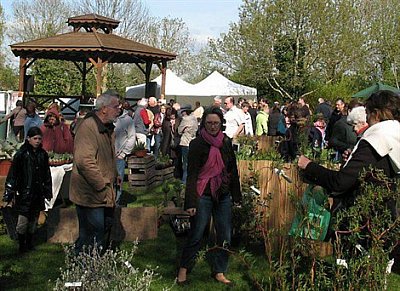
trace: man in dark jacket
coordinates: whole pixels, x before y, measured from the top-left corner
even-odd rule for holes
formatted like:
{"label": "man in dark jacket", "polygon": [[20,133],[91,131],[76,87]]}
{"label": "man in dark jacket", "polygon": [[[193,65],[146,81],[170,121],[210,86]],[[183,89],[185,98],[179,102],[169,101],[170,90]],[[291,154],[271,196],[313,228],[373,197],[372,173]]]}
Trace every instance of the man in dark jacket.
{"label": "man in dark jacket", "polygon": [[331,136],[329,140],[329,146],[333,148],[337,151],[337,159],[341,160],[341,157],[345,150],[350,149],[348,148],[353,148],[357,141],[357,136],[353,129],[352,125],[347,123],[347,114],[342,116],[340,120],[336,122],[333,128]]}
{"label": "man in dark jacket", "polygon": [[333,109],[332,108],[323,98],[319,98],[318,101],[319,103],[315,110],[315,114],[321,114],[323,115],[326,122],[328,122],[332,114]]}
{"label": "man in dark jacket", "polygon": [[332,113],[328,123],[326,131],[326,135],[325,140],[328,142],[331,136],[334,124],[341,118],[343,114],[342,113],[345,109],[346,105],[342,98],[338,98],[336,101],[335,105],[335,109]]}

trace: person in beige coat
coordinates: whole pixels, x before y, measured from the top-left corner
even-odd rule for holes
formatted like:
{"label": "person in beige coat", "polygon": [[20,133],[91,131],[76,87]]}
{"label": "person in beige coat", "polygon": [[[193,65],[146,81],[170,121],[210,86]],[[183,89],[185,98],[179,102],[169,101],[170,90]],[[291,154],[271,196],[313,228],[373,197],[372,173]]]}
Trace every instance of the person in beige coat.
{"label": "person in beige coat", "polygon": [[71,175],[70,190],[70,200],[76,204],[76,208],[79,224],[79,236],[75,244],[75,251],[77,255],[82,251],[84,246],[92,246],[96,243],[100,250],[104,250],[108,245],[108,238],[111,228],[116,197],[115,193],[114,184],[117,178],[114,143],[115,140],[113,123],[117,117],[120,111],[120,105],[117,96],[109,94],[102,94],[97,98],[96,105],[96,110],[87,114],[84,119],[79,125],[77,129],[74,144],[74,161]]}

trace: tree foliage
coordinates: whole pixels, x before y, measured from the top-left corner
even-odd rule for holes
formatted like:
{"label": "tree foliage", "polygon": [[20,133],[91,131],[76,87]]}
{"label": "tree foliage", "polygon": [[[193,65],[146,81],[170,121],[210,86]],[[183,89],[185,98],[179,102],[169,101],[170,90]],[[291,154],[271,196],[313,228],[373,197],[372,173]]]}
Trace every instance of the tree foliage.
{"label": "tree foliage", "polygon": [[[6,59],[5,50],[0,51],[0,90],[11,90],[16,89],[17,85],[17,77],[13,69],[8,63],[7,65]],[[3,47],[4,43],[5,29],[5,25],[3,8],[0,3],[0,47]]]}
{"label": "tree foliage", "polygon": [[71,10],[67,1],[59,0],[18,0],[13,3],[13,17],[16,21],[9,26],[8,31],[8,37],[14,42],[22,42],[39,38],[43,38],[52,36],[58,33],[65,32],[67,28],[66,20],[66,16],[71,15]]}
{"label": "tree foliage", "polygon": [[239,22],[231,25],[228,33],[209,43],[213,58],[220,67],[227,72],[237,81],[255,86],[264,94],[276,95],[289,99],[311,94],[327,84],[341,83],[343,79],[357,80],[361,79],[366,83],[372,80],[381,80],[396,85],[398,84],[399,40],[399,32],[400,2],[393,0],[372,0],[368,1],[356,0],[323,1],[317,0],[244,0],[239,12]]}
{"label": "tree foliage", "polygon": [[139,42],[146,43],[149,33],[153,29],[155,18],[150,16],[148,8],[143,3],[141,0],[76,0],[73,4],[74,10],[76,11],[75,15],[82,14],[94,13],[120,21],[120,23],[115,33],[124,37],[132,39]]}

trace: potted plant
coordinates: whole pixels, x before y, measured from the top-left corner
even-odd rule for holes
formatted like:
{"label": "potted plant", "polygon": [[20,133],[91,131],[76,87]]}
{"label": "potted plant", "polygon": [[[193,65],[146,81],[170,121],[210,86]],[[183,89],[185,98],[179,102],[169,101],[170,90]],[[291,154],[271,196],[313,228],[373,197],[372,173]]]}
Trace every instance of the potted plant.
{"label": "potted plant", "polygon": [[145,143],[144,143],[140,141],[136,141],[134,148],[133,148],[132,152],[136,157],[141,158],[145,157],[147,155],[147,151],[145,147]]}
{"label": "potted plant", "polygon": [[161,153],[160,153],[157,158],[156,162],[156,166],[155,166],[157,170],[163,169],[168,167],[172,166],[172,160],[170,158],[168,154],[164,155]]}
{"label": "potted plant", "polygon": [[21,147],[22,143],[18,143],[16,140],[9,139],[11,140],[0,140],[0,176],[6,176],[8,173],[10,166],[11,168],[12,160],[14,155],[18,150]]}

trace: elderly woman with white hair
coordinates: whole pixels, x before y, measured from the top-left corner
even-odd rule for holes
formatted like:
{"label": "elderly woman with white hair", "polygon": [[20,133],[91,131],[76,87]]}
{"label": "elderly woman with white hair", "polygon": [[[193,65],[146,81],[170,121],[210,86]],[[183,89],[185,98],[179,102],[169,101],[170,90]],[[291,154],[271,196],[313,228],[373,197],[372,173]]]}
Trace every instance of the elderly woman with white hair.
{"label": "elderly woman with white hair", "polygon": [[357,106],[350,111],[347,117],[347,123],[352,125],[354,130],[355,131],[357,135],[357,139],[359,139],[367,128],[368,128],[367,117],[366,110],[364,106]]}
{"label": "elderly woman with white hair", "polygon": [[149,132],[149,124],[151,123],[146,109],[148,102],[146,98],[143,98],[137,102],[137,107],[134,114],[133,118],[133,122],[135,127],[136,135],[136,141],[142,143],[146,145],[147,136]]}

